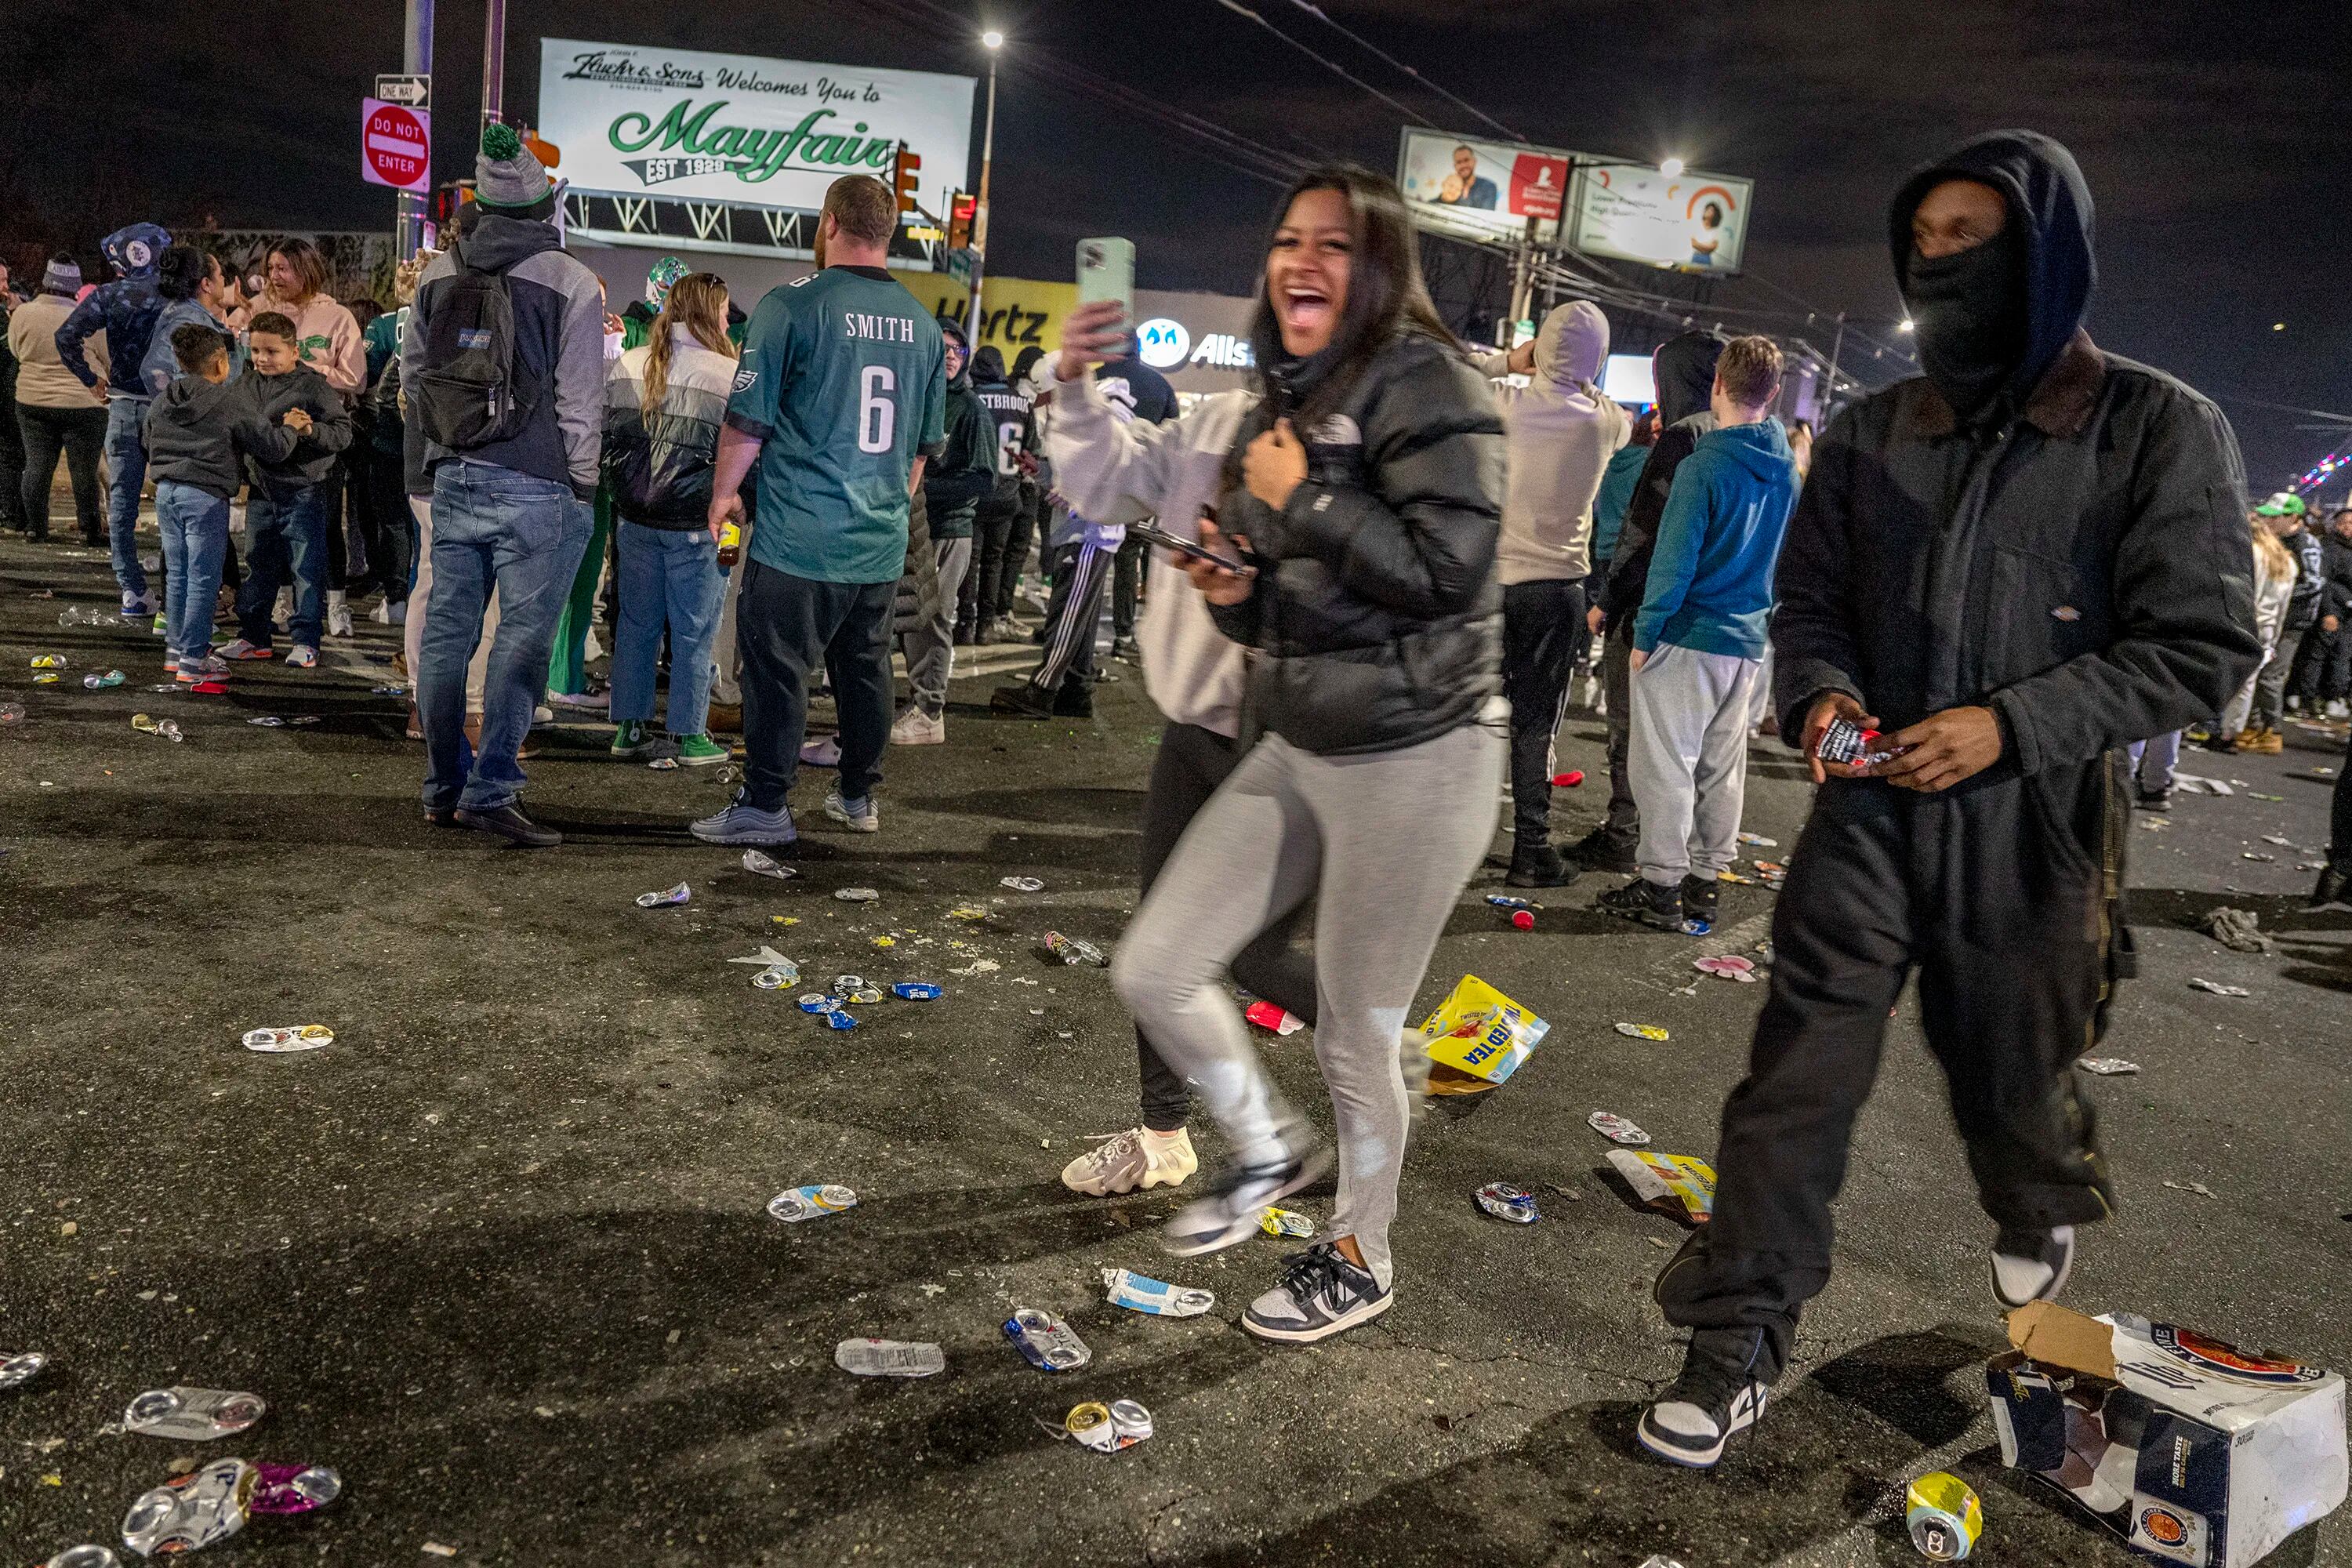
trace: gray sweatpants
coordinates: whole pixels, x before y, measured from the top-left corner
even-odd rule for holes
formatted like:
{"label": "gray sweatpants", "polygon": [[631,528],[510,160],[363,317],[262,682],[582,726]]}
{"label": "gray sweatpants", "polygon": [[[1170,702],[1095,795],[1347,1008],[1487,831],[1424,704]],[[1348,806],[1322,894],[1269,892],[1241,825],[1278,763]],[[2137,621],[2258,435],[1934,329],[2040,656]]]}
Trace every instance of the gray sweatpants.
{"label": "gray sweatpants", "polygon": [[1141,1028],[1175,1070],[1192,1079],[1243,1163],[1278,1160],[1300,1121],[1264,1074],[1224,982],[1233,959],[1261,932],[1313,895],[1319,1016],[1314,1031],[1318,1060],[1332,1101],[1339,1143],[1339,1200],[1324,1237],[1353,1236],[1374,1276],[1385,1286],[1392,1278],[1389,1242],[1412,1093],[1427,1079],[1424,1062],[1403,1060],[1399,1035],[1456,898],[1491,844],[1507,744],[1499,732],[1474,723],[1409,748],[1362,755],[1318,757],[1270,734],[1260,741],[1191,822],[1116,951],[1111,979]]}
{"label": "gray sweatpants", "polygon": [[1642,824],[1636,859],[1642,876],[1650,882],[1677,888],[1686,875],[1711,881],[1734,860],[1744,801],[1748,734],[1761,664],[1755,660],[1661,643],[1631,676],[1629,773]]}
{"label": "gray sweatpants", "polygon": [[913,704],[930,719],[943,716],[953,658],[953,629],[961,584],[972,558],[973,539],[967,537],[932,541],[937,565],[938,611],[929,621],[907,633],[900,640],[907,661]]}

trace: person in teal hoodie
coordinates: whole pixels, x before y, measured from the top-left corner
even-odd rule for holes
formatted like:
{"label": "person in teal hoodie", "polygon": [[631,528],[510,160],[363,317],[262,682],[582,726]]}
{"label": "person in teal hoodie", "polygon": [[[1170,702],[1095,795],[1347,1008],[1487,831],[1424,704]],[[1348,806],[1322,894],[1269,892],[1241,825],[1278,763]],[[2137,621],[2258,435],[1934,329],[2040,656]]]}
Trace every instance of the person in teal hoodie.
{"label": "person in teal hoodie", "polygon": [[1748,722],[1766,646],[1775,563],[1801,483],[1782,426],[1769,413],[1780,391],[1783,358],[1770,339],[1737,338],[1723,349],[1709,398],[1717,427],[1702,437],[1675,474],[1633,632],[1629,772],[1642,822],[1635,878],[1597,900],[1602,910],[1677,931],[1686,918],[1712,922],[1717,913],[1718,874],[1731,866],[1743,807]]}
{"label": "person in teal hoodie", "polygon": [[1594,527],[1590,549],[1593,573],[1605,577],[1631,502],[1661,427],[1658,409],[1654,405],[1633,423],[1627,445],[1614,452],[1605,468],[1593,504]]}

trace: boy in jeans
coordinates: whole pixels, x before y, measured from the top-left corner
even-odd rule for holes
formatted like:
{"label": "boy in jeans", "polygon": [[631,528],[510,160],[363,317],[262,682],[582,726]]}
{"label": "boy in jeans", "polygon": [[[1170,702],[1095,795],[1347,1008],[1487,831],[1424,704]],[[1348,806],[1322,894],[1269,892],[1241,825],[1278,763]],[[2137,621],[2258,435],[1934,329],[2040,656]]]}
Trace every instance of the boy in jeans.
{"label": "boy in jeans", "polygon": [[272,658],[272,611],[284,575],[289,565],[295,581],[295,607],[289,628],[293,645],[286,662],[294,668],[313,668],[323,628],[329,506],[335,458],[350,445],[352,426],[341,397],[318,372],[301,363],[295,322],[278,311],[255,315],[248,329],[250,371],[234,384],[248,416],[265,424],[278,425],[289,411],[305,412],[310,423],[291,454],[271,462],[248,452],[247,465],[251,485],[247,514],[247,578],[236,600],[241,637],[217,651],[225,661]]}
{"label": "boy in jeans", "polygon": [[229,383],[228,338],[212,326],[188,321],[173,330],[169,344],[182,374],[154,398],[145,417],[144,441],[156,487],[156,508],[165,564],[166,671],[188,687],[217,682],[227,673],[227,663],[211,653],[211,632],[227,541],[229,500],[242,483],[240,453],[264,464],[284,463],[314,425],[302,407],[287,408],[274,423],[259,416],[241,386]]}
{"label": "boy in jeans", "polygon": [[1675,472],[1633,629],[1630,666],[1630,777],[1641,820],[1636,878],[1596,900],[1602,910],[1678,932],[1685,916],[1712,922],[1717,910],[1717,877],[1734,859],[1744,796],[1748,731],[1765,647],[1774,567],[1801,484],[1782,426],[1769,413],[1780,390],[1783,358],[1770,339],[1738,338],[1723,348],[1709,396],[1717,428],[1703,436]]}

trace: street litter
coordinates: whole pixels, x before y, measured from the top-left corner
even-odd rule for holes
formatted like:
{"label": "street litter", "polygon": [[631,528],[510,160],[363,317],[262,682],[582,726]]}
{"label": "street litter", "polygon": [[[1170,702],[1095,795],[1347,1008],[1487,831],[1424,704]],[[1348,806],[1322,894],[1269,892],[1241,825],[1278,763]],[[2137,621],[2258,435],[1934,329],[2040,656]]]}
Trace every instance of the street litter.
{"label": "street litter", "polygon": [[832,1012],[841,1005],[841,998],[823,993],[813,992],[801,994],[797,999],[797,1005],[803,1012],[814,1016]]}
{"label": "street litter", "polygon": [[684,881],[667,889],[644,893],[636,896],[635,901],[638,907],[648,909],[686,904],[690,900],[690,887]]}
{"label": "street litter", "polygon": [[2188,793],[2201,793],[2222,796],[2231,796],[2234,792],[2232,785],[2225,780],[2177,772],[2174,775],[2176,785]]}
{"label": "street litter", "polygon": [[14,724],[22,721],[26,716],[26,711],[23,705],[16,702],[0,702],[0,724]]}
{"label": "street litter", "polygon": [[971,905],[961,905],[948,910],[949,918],[970,921],[984,921],[991,918],[990,911],[982,907]]}
{"label": "street litter", "polygon": [[1764,886],[1777,888],[1784,884],[1787,877],[1787,865],[1783,862],[1758,860],[1753,863],[1759,881]]}
{"label": "street litter", "polygon": [[1153,1419],[1145,1406],[1131,1399],[1118,1399],[1108,1404],[1091,1402],[1074,1406],[1059,1427],[1042,1422],[1048,1429],[1097,1452],[1115,1453],[1150,1438],[1154,1435]]}
{"label": "street litter", "polygon": [[2261,863],[2275,863],[2277,857],[2273,854],[2246,851],[2242,853],[2241,859]]}
{"label": "street litter", "polygon": [[822,1015],[824,1022],[829,1028],[837,1031],[854,1030],[858,1025],[855,1016],[836,1008]]}
{"label": "street litter", "polygon": [[1098,967],[1107,967],[1108,961],[1100,949],[1084,941],[1049,931],[1043,939],[1043,947],[1066,965],[1085,964]]}
{"label": "street litter", "polygon": [[773,1197],[765,1207],[772,1216],[787,1223],[798,1223],[839,1213],[857,1205],[857,1194],[846,1186],[829,1184],[812,1184],[791,1189]]}
{"label": "street litter", "polygon": [[853,974],[837,974],[833,980],[833,991],[836,995],[846,996],[867,988],[867,983],[863,976]]}
{"label": "street litter", "polygon": [[42,671],[35,674],[32,678],[34,685],[50,685],[57,684],[60,678],[53,671]]}
{"label": "street litter", "polygon": [[1680,1562],[1660,1554],[1654,1554],[1639,1564],[1637,1568],[1685,1568]]}
{"label": "street litter", "polygon": [[1100,1271],[1107,1289],[1107,1300],[1113,1305],[1149,1314],[1173,1317],[1192,1317],[1207,1312],[1214,1306],[1214,1295],[1207,1290],[1181,1288],[1124,1269],[1106,1268]]}
{"label": "street litter", "polygon": [[1588,1117],[1588,1124],[1616,1143],[1631,1146],[1645,1145],[1651,1142],[1650,1135],[1628,1119],[1605,1110],[1596,1110]]}
{"label": "street litter", "polygon": [[169,719],[158,721],[144,713],[131,715],[131,723],[133,728],[142,732],[156,734],[176,743],[184,740],[177,722]]}
{"label": "street litter", "polygon": [[1419,1028],[1433,1064],[1431,1091],[1437,1093],[1477,1092],[1502,1084],[1520,1067],[1549,1032],[1549,1023],[1475,976],[1465,976]]}
{"label": "street litter", "polygon": [[1532,1224],[1540,1217],[1534,1194],[1526,1188],[1510,1184],[1498,1182],[1484,1184],[1474,1192],[1474,1199],[1479,1208],[1490,1215],[1515,1224]]}
{"label": "street litter", "polygon": [[788,960],[780,964],[762,969],[754,973],[751,983],[754,988],[765,991],[782,990],[798,983],[800,976],[798,967]]}
{"label": "street litter", "polygon": [[109,1547],[94,1544],[81,1544],[65,1549],[48,1559],[42,1568],[120,1568],[120,1559]]}
{"label": "street litter", "polygon": [[255,1028],[247,1032],[242,1038],[243,1047],[251,1051],[268,1053],[291,1053],[317,1049],[332,1044],[335,1037],[331,1029],[324,1026],[316,1024],[293,1026]]}
{"label": "street litter", "polygon": [[174,1385],[168,1388],[147,1391],[136,1396],[126,1409],[122,1423],[129,1431],[168,1439],[203,1441],[240,1432],[253,1426],[266,1413],[267,1404],[253,1394]]}
{"label": "street litter", "polygon": [[787,879],[798,875],[797,870],[776,860],[760,849],[749,848],[744,851],[741,862],[742,868],[749,872],[779,879]]}
{"label": "street litter", "polygon": [[926,982],[899,982],[891,986],[891,993],[901,1000],[919,1001],[935,1001],[944,996],[944,988],[937,984]]}
{"label": "street litter", "polygon": [[222,1458],[141,1495],[131,1506],[121,1526],[124,1544],[142,1557],[197,1551],[231,1537],[243,1528],[249,1516],[248,1505],[259,1480],[252,1466],[241,1458]]}
{"label": "street litter", "polygon": [[1721,954],[1698,958],[1693,961],[1694,968],[1703,973],[1744,984],[1757,984],[1754,962],[1743,956],[1735,954]]}
{"label": "street litter", "polygon": [[2010,1350],[1989,1363],[1986,1374],[2004,1465],[2032,1472],[2083,1506],[2129,1545],[2157,1558],[2218,1568],[2244,1568],[2344,1501],[2347,1479],[2345,1384],[2338,1374],[2273,1355],[2251,1353],[2191,1330],[2119,1312],[2092,1318],[2039,1300],[2008,1314]]}
{"label": "street litter", "polygon": [[247,721],[250,726],[273,728],[294,727],[312,725],[320,721],[317,715],[302,715],[294,717],[267,716],[257,717]]}
{"label": "street litter", "polygon": [[1279,1036],[1286,1037],[1305,1028],[1304,1023],[1276,1005],[1263,999],[1250,1003],[1244,1012],[1245,1020],[1252,1025],[1275,1031]]}
{"label": "street litter", "polygon": [[2139,1064],[2124,1058],[2105,1057],[2085,1057],[2078,1060],[2077,1066],[2084,1070],[2099,1076],[2118,1076],[2137,1074],[2141,1070]]}
{"label": "street litter", "polygon": [[658,771],[677,771],[681,765],[675,757],[658,757],[649,761],[646,765],[649,769]]}
{"label": "street litter", "polygon": [[408,695],[408,689],[405,686],[397,684],[387,684],[370,688],[370,694],[376,695],[399,697]]}
{"label": "street litter", "polygon": [[833,896],[839,901],[859,903],[876,901],[879,897],[878,890],[869,888],[845,888],[836,890]]}
{"label": "street litter", "polygon": [[1259,1216],[1259,1227],[1264,1234],[1272,1237],[1311,1237],[1316,1232],[1316,1223],[1307,1215],[1269,1205]]}
{"label": "street litter", "polygon": [[845,999],[851,1003],[858,1005],[869,1005],[882,1002],[885,994],[877,987],[868,985],[860,987],[848,993]]}
{"label": "street litter", "polygon": [[1517,896],[1491,894],[1485,896],[1485,900],[1488,905],[1501,909],[1520,910],[1531,910],[1538,907],[1526,898]]}
{"label": "street litter", "polygon": [[1696,1225],[1711,1219],[1716,1181],[1715,1173],[1709,1164],[1690,1156],[1621,1149],[1609,1152],[1608,1161],[1644,1205],[1660,1209]]}
{"label": "street litter", "polygon": [[1982,1531],[1982,1508],[1977,1494],[1963,1481],[1948,1472],[1937,1471],[1914,1479],[1906,1489],[1906,1525],[1916,1549],[1930,1562],[1958,1562],[1969,1557]]}
{"label": "street litter", "polygon": [[2192,977],[2188,984],[2192,987],[2222,996],[2243,997],[2251,995],[2250,991],[2244,987],[2220,984],[2200,977]]}
{"label": "street litter", "polygon": [[986,958],[976,958],[968,965],[950,969],[947,972],[953,975],[969,978],[1001,972],[1002,966],[998,961]]}
{"label": "street litter", "polygon": [[30,668],[34,669],[61,669],[67,667],[67,661],[59,655],[38,655],[30,659]]}
{"label": "street litter", "polygon": [[1045,883],[1039,879],[1023,876],[1001,878],[1000,885],[1015,891],[1032,893],[1044,890]]}
{"label": "street litter", "polygon": [[1774,838],[1742,830],[1736,835],[1738,843],[1753,847],[1779,847],[1779,841]]}
{"label": "street litter", "polygon": [[1551,782],[1555,787],[1578,787],[1582,784],[1585,775],[1581,770],[1570,770],[1554,775]]}
{"label": "street litter", "polygon": [[837,1346],[835,1360],[838,1367],[856,1375],[910,1378],[932,1376],[944,1372],[947,1363],[942,1348],[935,1342],[909,1342],[870,1338],[843,1340]]}
{"label": "street litter", "polygon": [[2207,917],[2205,931],[2224,946],[2237,952],[2268,953],[2274,950],[2273,939],[2258,930],[2258,917],[2252,911],[2224,906],[2211,910]]}
{"label": "street litter", "polygon": [[46,1365],[47,1358],[43,1352],[0,1352],[0,1390],[13,1389],[29,1381]]}
{"label": "street litter", "polygon": [[1670,1038],[1669,1030],[1660,1026],[1619,1022],[1613,1026],[1615,1032],[1626,1037],[1654,1041],[1664,1041]]}
{"label": "street litter", "polygon": [[2283,836],[2273,835],[2264,835],[2262,841],[2284,847],[2300,848],[2293,840]]}
{"label": "street litter", "polygon": [[94,672],[84,676],[83,684],[87,689],[102,689],[119,687],[124,684],[127,679],[123,672],[118,669],[113,669],[101,674]]}
{"label": "street litter", "polygon": [[2283,803],[2285,798],[2282,795],[2259,793],[2249,791],[2250,798],[2273,803]]}
{"label": "street litter", "polygon": [[798,969],[794,961],[762,943],[753,954],[730,958],[725,961],[732,964],[742,964],[762,969],[783,968]]}
{"label": "street litter", "polygon": [[60,614],[57,624],[61,628],[82,626],[118,628],[137,623],[126,620],[120,613],[103,611],[94,607],[76,606]]}
{"label": "street litter", "polygon": [[1059,1373],[1082,1367],[1091,1361],[1091,1351],[1064,1320],[1038,1309],[1018,1307],[1002,1327],[1006,1336],[1032,1365],[1043,1371]]}
{"label": "street litter", "polygon": [[2218,1199],[2218,1194],[2200,1182],[2191,1181],[2186,1183],[2165,1179],[2162,1184],[2168,1189],[2184,1192],[2211,1199]]}

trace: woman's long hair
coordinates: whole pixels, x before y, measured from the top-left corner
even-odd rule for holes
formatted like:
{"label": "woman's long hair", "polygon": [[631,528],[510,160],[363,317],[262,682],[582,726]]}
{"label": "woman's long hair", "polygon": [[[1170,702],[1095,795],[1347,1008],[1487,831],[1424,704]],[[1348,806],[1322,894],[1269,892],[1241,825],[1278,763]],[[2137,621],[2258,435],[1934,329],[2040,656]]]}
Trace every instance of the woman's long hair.
{"label": "woman's long hair", "polygon": [[2268,519],[2250,518],[2250,527],[2254,551],[2263,565],[2266,574],[2273,581],[2293,581],[2300,573],[2295,558],[2269,525]]}
{"label": "woman's long hair", "polygon": [[643,385],[642,410],[649,418],[656,410],[667,388],[673,352],[673,330],[683,328],[703,347],[733,360],[739,353],[726,333],[729,291],[723,279],[710,272],[693,272],[681,276],[671,288],[661,310],[652,327],[650,347]]}
{"label": "woman's long hair", "polygon": [[300,237],[278,240],[268,247],[268,256],[284,256],[296,274],[301,292],[286,302],[299,304],[305,303],[313,297],[326,293],[331,281],[331,273],[325,257],[312,242]]}
{"label": "woman's long hair", "polygon": [[[1455,341],[1436,312],[1420,271],[1417,241],[1402,195],[1392,179],[1359,165],[1335,163],[1301,174],[1277,202],[1264,252],[1270,255],[1274,238],[1298,195],[1321,189],[1339,192],[1348,201],[1352,234],[1347,298],[1333,341],[1339,360],[1299,409],[1284,411],[1297,420],[1310,420],[1340,401],[1374,354],[1401,331],[1419,331],[1450,345]],[[1250,339],[1261,376],[1286,358],[1265,272],[1262,269]]]}

